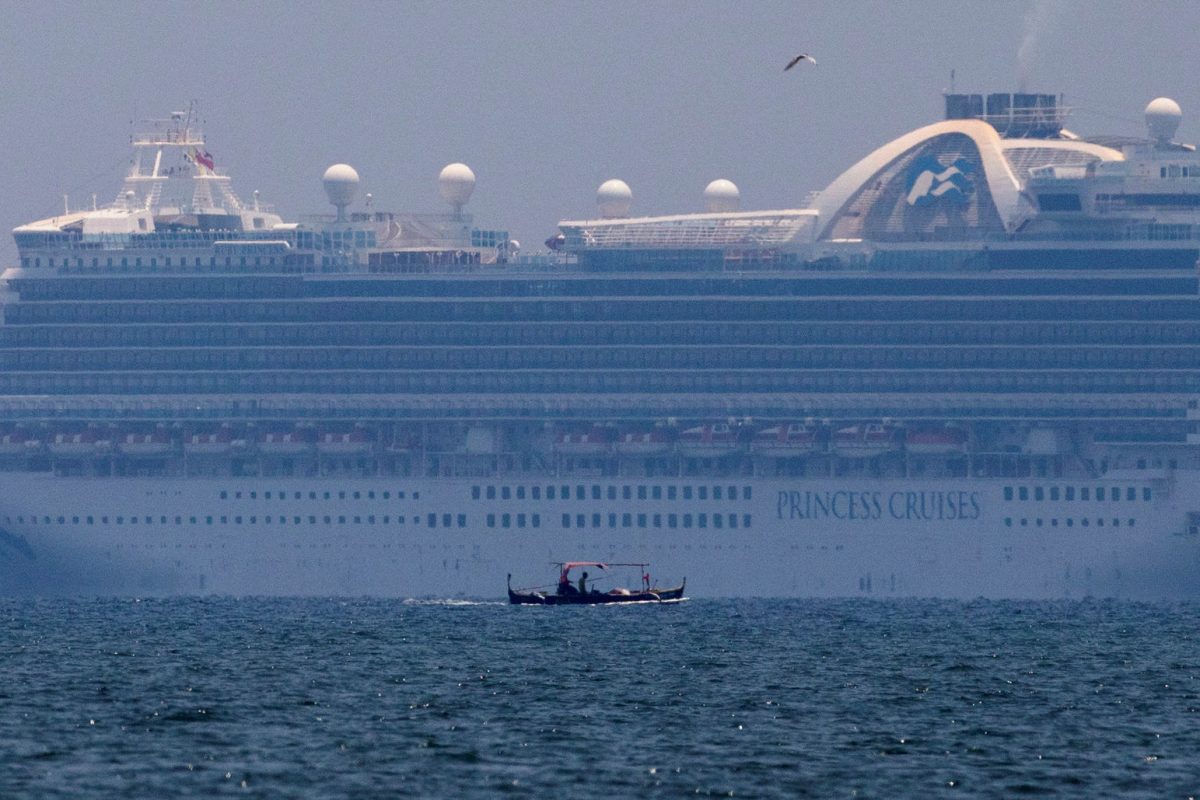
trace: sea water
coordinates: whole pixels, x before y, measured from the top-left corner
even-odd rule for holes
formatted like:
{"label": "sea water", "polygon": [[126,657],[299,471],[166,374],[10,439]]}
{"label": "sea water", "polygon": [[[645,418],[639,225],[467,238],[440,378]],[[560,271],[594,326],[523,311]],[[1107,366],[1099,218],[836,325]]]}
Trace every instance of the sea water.
{"label": "sea water", "polygon": [[0,600],[0,798],[165,797],[361,798],[368,797],[981,797],[1046,796],[1183,798],[1200,794],[1200,606],[1097,601],[1029,602],[693,600],[676,605],[538,608],[489,603],[347,599],[180,599]]}

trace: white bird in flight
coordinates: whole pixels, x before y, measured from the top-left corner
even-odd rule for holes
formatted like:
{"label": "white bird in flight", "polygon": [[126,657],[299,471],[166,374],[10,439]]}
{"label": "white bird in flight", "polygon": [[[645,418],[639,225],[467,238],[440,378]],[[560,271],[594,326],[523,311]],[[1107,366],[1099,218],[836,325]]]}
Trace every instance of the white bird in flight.
{"label": "white bird in flight", "polygon": [[790,60],[785,67],[783,71],[788,71],[802,61],[806,61],[811,62],[814,66],[818,63],[813,57],[807,54],[799,54]]}

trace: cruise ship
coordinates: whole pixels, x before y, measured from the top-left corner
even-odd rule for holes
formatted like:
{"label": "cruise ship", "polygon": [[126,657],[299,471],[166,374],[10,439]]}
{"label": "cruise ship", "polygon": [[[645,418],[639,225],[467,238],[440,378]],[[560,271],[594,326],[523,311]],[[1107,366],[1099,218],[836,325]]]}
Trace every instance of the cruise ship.
{"label": "cruise ship", "polygon": [[1167,97],[1146,106],[1146,137],[1089,137],[1070,132],[1061,95],[947,94],[945,119],[884,143],[797,209],[742,212],[734,183],[714,179],[698,213],[633,217],[630,186],[615,178],[600,187],[594,219],[562,220],[544,255],[524,255],[504,230],[478,228],[466,210],[476,179],[466,164],[449,164],[438,177],[444,213],[406,214],[375,210],[353,167],[337,163],[323,174],[332,213],[288,222],[257,198],[241,199],[210,153],[193,111],[176,112],[134,136],[132,167],[116,197],[15,228],[19,258],[0,283],[0,594],[501,596],[505,574],[541,576],[550,560],[646,562],[705,596],[1064,597],[1195,598],[1200,591],[1200,157],[1174,137],[1182,111]]}

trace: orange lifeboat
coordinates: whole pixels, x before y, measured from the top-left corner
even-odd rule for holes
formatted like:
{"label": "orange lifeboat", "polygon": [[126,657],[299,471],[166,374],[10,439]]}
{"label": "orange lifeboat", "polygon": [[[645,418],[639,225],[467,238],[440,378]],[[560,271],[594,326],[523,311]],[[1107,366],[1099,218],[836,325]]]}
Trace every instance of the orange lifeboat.
{"label": "orange lifeboat", "polygon": [[751,440],[751,449],[754,454],[767,457],[784,458],[806,455],[820,449],[819,430],[815,425],[796,423],[785,423],[758,431]]}
{"label": "orange lifeboat", "polygon": [[670,451],[670,440],[666,432],[660,429],[652,430],[634,430],[624,431],[620,433],[613,447],[617,453],[624,456],[642,457],[660,455]]}
{"label": "orange lifeboat", "polygon": [[739,448],[735,429],[729,423],[714,423],[701,425],[686,429],[679,434],[677,445],[679,451],[683,456],[699,458],[717,458],[736,453]]}
{"label": "orange lifeboat", "polygon": [[849,458],[873,458],[899,449],[899,431],[894,425],[877,423],[855,425],[837,430],[833,435],[833,448],[839,455]]}
{"label": "orange lifeboat", "polygon": [[194,431],[184,436],[183,447],[185,454],[192,456],[220,456],[230,454],[235,446],[235,440],[231,429],[227,426],[223,426],[215,431]]}
{"label": "orange lifeboat", "polygon": [[313,436],[310,430],[303,428],[296,428],[289,431],[273,431],[261,433],[257,440],[258,451],[263,455],[278,456],[297,456],[310,453],[313,447]]}
{"label": "orange lifeboat", "polygon": [[145,458],[164,457],[172,453],[172,445],[170,437],[165,429],[158,429],[151,433],[125,433],[120,439],[118,445],[120,452],[126,456],[136,458]]}
{"label": "orange lifeboat", "polygon": [[374,442],[364,429],[356,429],[348,432],[321,432],[318,437],[316,445],[319,454],[331,456],[352,456],[368,454],[372,451]]}
{"label": "orange lifeboat", "polygon": [[23,456],[40,449],[41,443],[23,428],[15,427],[0,431],[0,457],[12,457]]}
{"label": "orange lifeboat", "polygon": [[610,451],[611,443],[610,429],[600,425],[596,425],[585,431],[561,432],[556,436],[554,444],[554,452],[561,455],[582,456],[594,456],[605,455]]}
{"label": "orange lifeboat", "polygon": [[102,436],[94,429],[88,429],[83,431],[73,432],[61,432],[54,434],[48,445],[49,452],[54,456],[67,457],[89,457],[107,454],[112,448],[112,441]]}
{"label": "orange lifeboat", "polygon": [[906,431],[905,440],[906,450],[912,454],[940,454],[947,455],[965,452],[967,444],[967,431],[954,426],[942,426],[944,427],[911,428]]}

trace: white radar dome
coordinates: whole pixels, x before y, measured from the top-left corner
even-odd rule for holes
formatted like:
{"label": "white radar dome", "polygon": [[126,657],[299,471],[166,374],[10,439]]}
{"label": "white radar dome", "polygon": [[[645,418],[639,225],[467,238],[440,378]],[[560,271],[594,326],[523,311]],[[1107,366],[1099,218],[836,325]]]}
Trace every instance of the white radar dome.
{"label": "white radar dome", "polygon": [[350,166],[346,164],[334,164],[325,171],[323,178],[324,187],[330,203],[338,208],[339,218],[343,216],[344,209],[352,202],[357,192],[360,179],[358,173]]}
{"label": "white radar dome", "polygon": [[630,188],[624,181],[617,179],[610,179],[601,184],[597,191],[596,200],[602,218],[617,218],[629,216],[632,200],[632,192]]}
{"label": "white radar dome", "polygon": [[465,164],[456,162],[445,166],[439,174],[439,191],[443,199],[458,211],[467,203],[472,193],[476,181],[476,177],[472,170]]}
{"label": "white radar dome", "polygon": [[1171,141],[1180,123],[1182,115],[1181,109],[1177,102],[1169,98],[1160,97],[1150,101],[1145,110],[1145,120],[1151,137],[1160,143],[1164,144]]}
{"label": "white radar dome", "polygon": [[705,208],[708,213],[724,213],[738,211],[740,202],[740,193],[738,187],[732,182],[726,179],[717,179],[709,183],[703,193]]}

